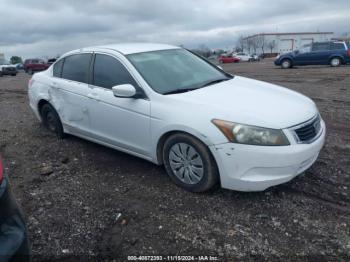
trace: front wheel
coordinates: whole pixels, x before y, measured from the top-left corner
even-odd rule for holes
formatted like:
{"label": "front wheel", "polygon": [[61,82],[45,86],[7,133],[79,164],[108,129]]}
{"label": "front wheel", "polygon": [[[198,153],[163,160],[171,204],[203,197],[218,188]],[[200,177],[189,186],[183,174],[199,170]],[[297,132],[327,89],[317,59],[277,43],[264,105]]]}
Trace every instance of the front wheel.
{"label": "front wheel", "polygon": [[287,59],[284,59],[281,64],[282,69],[287,69],[292,67],[292,65],[291,60]]}
{"label": "front wheel", "polygon": [[57,137],[61,139],[65,137],[64,129],[59,116],[55,109],[49,104],[47,102],[41,109],[41,116],[43,124],[50,132],[54,133],[58,136]]}
{"label": "front wheel", "polygon": [[341,61],[340,58],[336,57],[337,58],[332,58],[330,61],[330,65],[333,67],[337,67],[341,65]]}
{"label": "front wheel", "polygon": [[175,134],[168,138],[164,145],[163,152],[163,160],[167,173],[175,184],[191,192],[203,192],[208,190],[214,186],[219,180],[219,173],[215,161],[206,145],[197,139],[189,135],[183,134]]}

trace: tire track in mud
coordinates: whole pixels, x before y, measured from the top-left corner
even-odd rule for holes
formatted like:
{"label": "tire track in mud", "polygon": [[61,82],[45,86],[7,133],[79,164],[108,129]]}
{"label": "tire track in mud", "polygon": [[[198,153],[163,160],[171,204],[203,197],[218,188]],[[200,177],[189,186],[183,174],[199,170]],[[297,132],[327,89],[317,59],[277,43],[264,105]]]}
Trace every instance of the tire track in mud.
{"label": "tire track in mud", "polygon": [[307,191],[299,189],[286,185],[280,185],[280,188],[289,193],[292,194],[299,196],[303,198],[308,198],[315,201],[320,203],[323,205],[336,210],[346,213],[350,215],[350,205],[345,202],[341,202],[344,204],[339,204],[339,202],[321,196],[316,194],[311,193]]}
{"label": "tire track in mud", "polygon": [[0,95],[3,94],[8,94],[8,93],[12,94],[27,95],[28,93],[27,91],[21,90],[13,90],[7,89],[3,89],[1,90],[0,91]]}

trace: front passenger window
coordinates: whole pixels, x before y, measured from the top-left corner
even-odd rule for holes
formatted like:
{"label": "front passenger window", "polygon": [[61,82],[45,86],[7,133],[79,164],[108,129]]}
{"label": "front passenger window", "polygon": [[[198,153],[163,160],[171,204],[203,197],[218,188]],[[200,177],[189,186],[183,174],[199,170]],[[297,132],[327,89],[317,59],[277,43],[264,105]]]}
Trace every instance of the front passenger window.
{"label": "front passenger window", "polygon": [[111,89],[113,86],[125,84],[131,84],[135,87],[137,86],[136,82],[127,70],[117,59],[107,55],[96,54],[94,67],[94,71],[92,84],[101,87]]}

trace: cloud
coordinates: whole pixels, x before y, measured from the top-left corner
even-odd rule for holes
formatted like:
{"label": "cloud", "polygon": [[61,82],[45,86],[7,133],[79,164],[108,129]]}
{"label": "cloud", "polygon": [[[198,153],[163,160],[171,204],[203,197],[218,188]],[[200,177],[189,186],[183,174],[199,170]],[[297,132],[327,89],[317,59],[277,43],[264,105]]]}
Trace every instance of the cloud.
{"label": "cloud", "polygon": [[195,47],[202,43],[212,47],[232,47],[239,35],[245,35],[262,32],[319,31],[334,31],[339,34],[349,31],[348,26],[348,15],[350,11],[350,2],[346,0],[335,0],[331,2],[326,0],[272,0],[268,1],[258,0],[175,0],[151,0],[147,1],[139,0],[93,0],[89,1],[79,0],[72,1],[68,0],[55,1],[39,0],[1,0],[0,5],[0,53],[4,52],[8,57],[17,54],[25,57],[34,56],[53,56],[77,48],[87,46],[121,42],[158,42],[176,44],[183,44],[189,47]]}

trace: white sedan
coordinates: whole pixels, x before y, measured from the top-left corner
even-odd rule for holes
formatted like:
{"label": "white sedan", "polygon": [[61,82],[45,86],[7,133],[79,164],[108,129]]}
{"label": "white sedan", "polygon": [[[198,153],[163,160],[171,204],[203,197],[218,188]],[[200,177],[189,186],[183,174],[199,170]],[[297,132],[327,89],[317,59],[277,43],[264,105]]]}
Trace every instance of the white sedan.
{"label": "white sedan", "polygon": [[325,125],[313,101],[303,95],[275,85],[229,74],[198,56],[179,47],[159,44],[143,44],[137,43],[84,48],[66,53],[47,70],[34,75],[29,83],[29,93],[30,105],[38,119],[51,131],[60,137],[70,134],[140,157],[159,165],[163,165],[172,180],[178,185],[192,192],[201,192],[209,189],[219,182],[223,188],[244,191],[260,191],[272,186],[286,182],[303,172],[315,162],[324,143],[326,130]]}
{"label": "white sedan", "polygon": [[255,59],[252,56],[245,53],[236,53],[232,55],[235,57],[240,58],[240,61],[247,62],[253,61]]}

